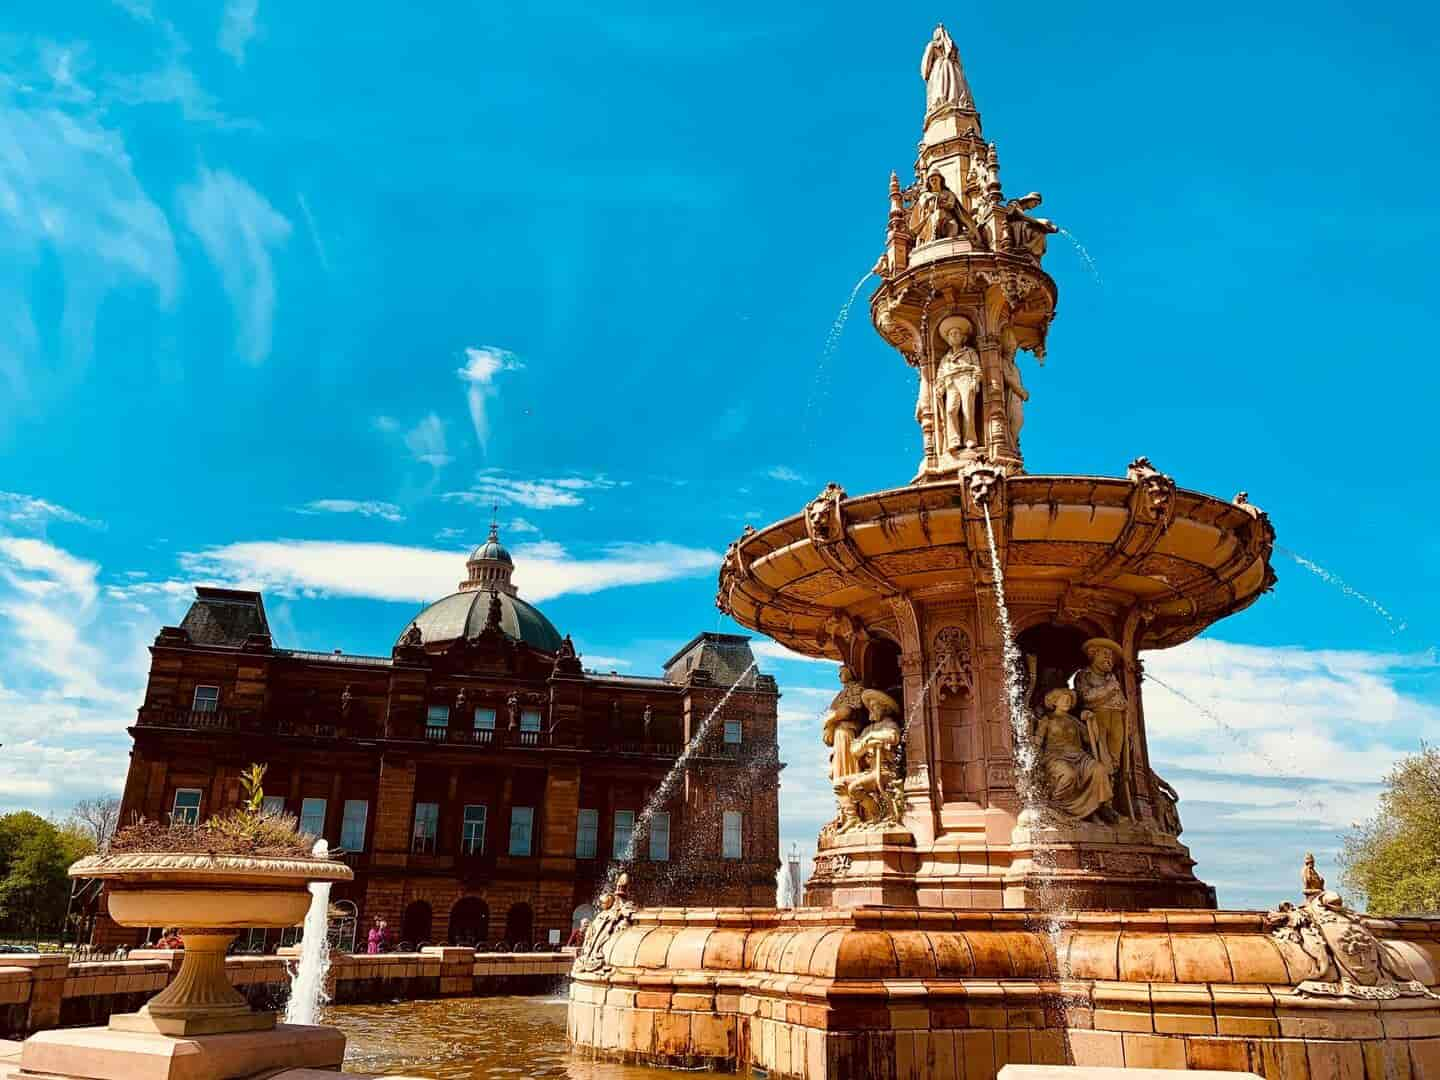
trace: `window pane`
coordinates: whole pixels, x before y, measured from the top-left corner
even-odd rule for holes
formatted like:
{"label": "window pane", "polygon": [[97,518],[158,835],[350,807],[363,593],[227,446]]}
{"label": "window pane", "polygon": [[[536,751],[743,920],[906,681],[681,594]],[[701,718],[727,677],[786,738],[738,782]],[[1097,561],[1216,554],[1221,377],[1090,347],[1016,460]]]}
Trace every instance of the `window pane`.
{"label": "window pane", "polygon": [[216,710],[218,706],[219,688],[215,686],[197,686],[195,690],[192,708],[196,711],[208,712]]}
{"label": "window pane", "polygon": [[510,832],[509,854],[513,856],[528,856],[531,852],[531,837],[533,821],[533,808],[516,806],[512,808]]}
{"label": "window pane", "polygon": [[277,815],[285,812],[285,798],[281,796],[264,796],[262,799],[262,813],[270,815]]}
{"label": "window pane", "polygon": [[492,708],[476,708],[474,712],[474,729],[481,729],[494,730],[496,726],[496,710]]}
{"label": "window pane", "polygon": [[597,856],[599,813],[598,809],[580,809],[577,817],[576,858],[593,859]]}
{"label": "window pane", "polygon": [[449,717],[449,707],[444,705],[433,705],[428,707],[427,718],[427,725],[432,726],[447,726]]}
{"label": "window pane", "polygon": [[326,811],[326,800],[322,798],[307,798],[302,800],[300,823],[300,830],[319,837],[324,833]]}
{"label": "window pane", "polygon": [[739,745],[742,741],[742,725],[740,720],[726,720],[724,724],[724,742],[729,745]]}
{"label": "window pane", "polygon": [[363,851],[368,813],[368,800],[345,800],[343,810],[343,818],[340,839],[340,847],[347,851],[354,852]]}
{"label": "window pane", "polygon": [[727,859],[738,859],[742,857],[742,814],[738,811],[725,811],[723,819],[723,845],[722,856]]}
{"label": "window pane", "polygon": [[194,825],[198,823],[201,794],[200,789],[176,789],[172,810],[172,822],[176,824],[185,824]]}
{"label": "window pane", "polygon": [[416,803],[414,825],[412,837],[412,851],[416,853],[433,853],[435,849],[435,841],[438,829],[439,803]]}
{"label": "window pane", "polygon": [[614,859],[633,859],[633,837],[635,817],[635,812],[628,810],[616,810],[614,816],[614,825],[612,850]]}
{"label": "window pane", "polygon": [[487,814],[486,805],[465,805],[462,829],[462,854],[473,855],[483,853],[485,844],[485,829]]}
{"label": "window pane", "polygon": [[521,711],[520,722],[520,730],[528,732],[537,732],[541,730],[541,714],[539,710],[529,709],[525,709]]}
{"label": "window pane", "polygon": [[650,859],[657,861],[668,861],[670,845],[670,815],[666,812],[656,812],[651,819],[649,837]]}

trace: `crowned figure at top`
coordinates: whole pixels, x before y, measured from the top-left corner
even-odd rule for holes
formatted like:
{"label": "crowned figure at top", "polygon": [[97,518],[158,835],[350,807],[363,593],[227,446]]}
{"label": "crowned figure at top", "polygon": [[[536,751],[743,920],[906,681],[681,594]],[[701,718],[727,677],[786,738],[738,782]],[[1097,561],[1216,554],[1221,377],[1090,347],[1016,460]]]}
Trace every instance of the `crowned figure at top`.
{"label": "crowned figure at top", "polygon": [[921,73],[926,82],[927,100],[926,111],[927,115],[944,106],[952,106],[973,111],[974,104],[964,73],[957,47],[943,25],[938,24],[922,56]]}

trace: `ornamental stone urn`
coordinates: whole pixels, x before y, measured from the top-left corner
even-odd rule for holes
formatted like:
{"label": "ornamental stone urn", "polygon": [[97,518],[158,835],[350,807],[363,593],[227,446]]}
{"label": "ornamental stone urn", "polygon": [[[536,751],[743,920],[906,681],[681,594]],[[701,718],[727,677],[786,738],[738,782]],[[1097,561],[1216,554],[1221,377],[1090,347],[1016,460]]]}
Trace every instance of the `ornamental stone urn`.
{"label": "ornamental stone urn", "polygon": [[352,880],[353,872],[342,863],[326,858],[193,853],[129,852],[84,858],[69,868],[70,877],[103,879],[110,914],[118,924],[129,927],[178,926],[185,945],[182,966],[171,983],[136,1013],[111,1016],[108,1026],[113,1030],[187,1036],[265,1030],[275,1027],[275,1013],[253,1010],[227,979],[224,963],[227,947],[241,928],[286,928],[303,922],[310,903],[309,882]]}

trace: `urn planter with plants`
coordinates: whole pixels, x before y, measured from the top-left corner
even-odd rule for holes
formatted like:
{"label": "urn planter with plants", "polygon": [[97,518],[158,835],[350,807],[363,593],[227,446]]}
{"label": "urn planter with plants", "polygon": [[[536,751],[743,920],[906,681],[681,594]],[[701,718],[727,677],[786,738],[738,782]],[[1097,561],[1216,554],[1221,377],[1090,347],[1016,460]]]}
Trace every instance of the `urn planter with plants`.
{"label": "urn planter with plants", "polygon": [[138,821],[118,831],[107,854],[82,859],[70,868],[71,877],[103,879],[110,916],[121,925],[131,927],[177,927],[184,944],[182,966],[168,987],[149,1001],[138,1013],[112,1016],[109,1027],[116,1030],[156,1032],[168,1035],[197,1035],[270,1029],[276,1024],[274,1012],[253,1011],[227,980],[224,963],[227,948],[238,932],[246,928],[286,928],[303,922],[310,903],[309,882],[351,880],[353,871],[326,852],[323,842],[299,830],[293,815],[263,811],[263,766],[256,765],[242,774],[243,804],[198,824]]}

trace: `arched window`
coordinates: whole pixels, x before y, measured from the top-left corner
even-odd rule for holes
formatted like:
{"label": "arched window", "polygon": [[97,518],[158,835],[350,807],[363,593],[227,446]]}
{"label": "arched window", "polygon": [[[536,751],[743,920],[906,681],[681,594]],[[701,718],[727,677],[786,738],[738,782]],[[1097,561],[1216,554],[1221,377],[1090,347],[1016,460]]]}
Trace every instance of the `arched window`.
{"label": "arched window", "polygon": [[578,928],[583,920],[593,919],[595,912],[594,907],[588,903],[577,906],[572,914],[572,929]]}
{"label": "arched window", "polygon": [[423,901],[415,901],[407,906],[402,917],[401,939],[413,949],[418,949],[422,943],[428,943],[431,937],[433,922],[433,913],[430,903]]}
{"label": "arched window", "polygon": [[476,897],[464,897],[456,902],[450,913],[449,940],[456,945],[471,946],[487,943],[489,936],[489,922],[490,914],[488,906],[483,899]]}
{"label": "arched window", "polygon": [[533,911],[530,905],[522,902],[512,905],[507,913],[506,922],[505,939],[515,945],[530,945],[533,937]]}

